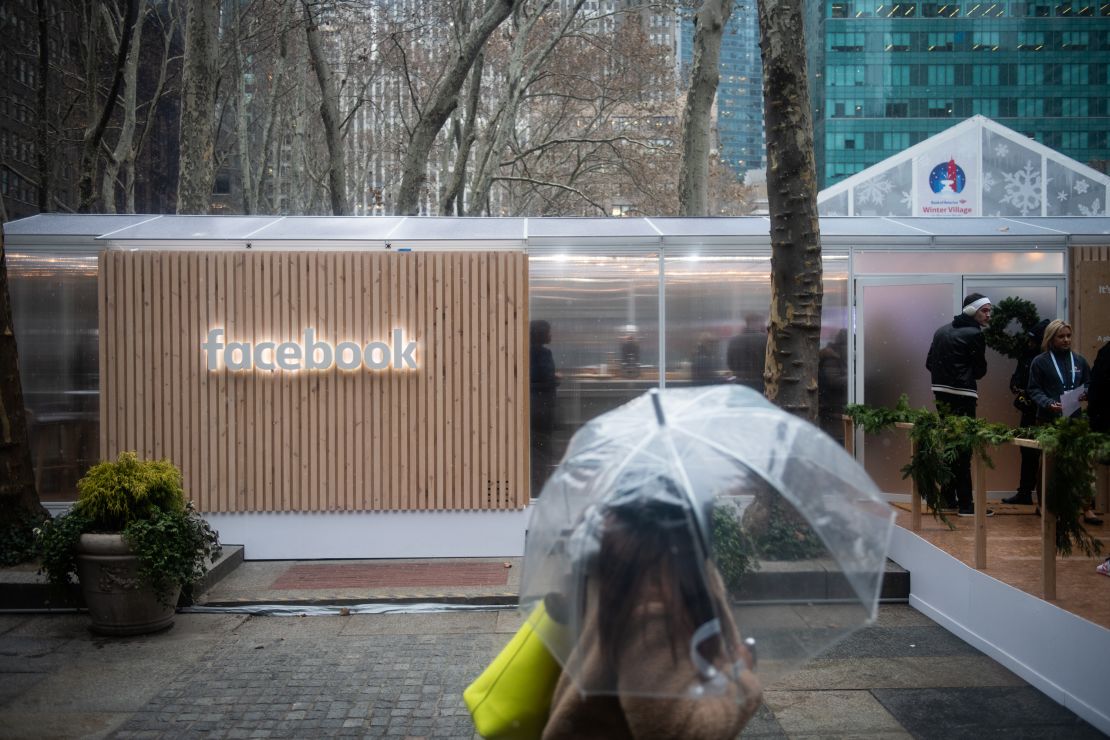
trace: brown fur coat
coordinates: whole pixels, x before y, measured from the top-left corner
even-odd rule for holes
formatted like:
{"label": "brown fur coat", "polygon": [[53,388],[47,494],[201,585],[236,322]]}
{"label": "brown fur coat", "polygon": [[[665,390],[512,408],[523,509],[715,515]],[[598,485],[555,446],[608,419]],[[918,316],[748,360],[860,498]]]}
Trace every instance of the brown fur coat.
{"label": "brown fur coat", "polygon": [[[633,739],[638,740],[717,740],[736,737],[758,707],[761,700],[761,687],[750,670],[742,674],[740,686],[729,684],[729,690],[721,695],[694,699],[645,696],[644,691],[681,694],[696,683],[695,671],[685,650],[672,650],[663,602],[649,599],[635,610],[626,633],[626,640],[618,649],[618,665],[609,665],[598,639],[596,599],[590,599],[580,640],[569,660],[568,669],[583,677],[583,685],[615,686],[618,694],[583,696],[564,670],[555,689],[550,716],[543,734],[543,740]],[[722,628],[730,631],[737,645],[740,637],[727,609],[722,609]]]}

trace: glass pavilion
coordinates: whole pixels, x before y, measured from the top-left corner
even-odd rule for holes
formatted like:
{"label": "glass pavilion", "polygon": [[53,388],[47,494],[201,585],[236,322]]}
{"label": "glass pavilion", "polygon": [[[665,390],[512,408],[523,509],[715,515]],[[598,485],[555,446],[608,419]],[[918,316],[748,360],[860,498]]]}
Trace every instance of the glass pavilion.
{"label": "glass pavilion", "polygon": [[[737,335],[764,331],[770,296],[770,247],[768,218],[501,219],[40,215],[4,225],[15,328],[39,490],[44,502],[72,500],[75,481],[98,455],[97,253],[101,250],[519,250],[529,254],[530,318],[547,320],[552,326],[552,349],[561,381],[557,394],[557,443],[562,445],[583,422],[652,388],[742,380],[735,358],[730,368],[729,346]],[[891,405],[904,392],[917,407],[932,404],[924,358],[933,331],[957,312],[962,295],[977,290],[997,299],[1016,294],[1033,300],[1043,317],[1067,315],[1070,253],[1079,248],[1110,250],[1110,218],[825,218],[821,219],[825,293],[821,339],[823,358],[834,364],[822,377],[823,425],[834,436],[842,435],[838,414],[846,401]],[[894,437],[870,440],[862,452],[869,470],[886,492],[909,490],[897,472],[909,451]],[[992,353],[980,408],[984,417],[1015,423],[1007,385],[1013,362]],[[1000,478],[994,488],[1014,488]]]}

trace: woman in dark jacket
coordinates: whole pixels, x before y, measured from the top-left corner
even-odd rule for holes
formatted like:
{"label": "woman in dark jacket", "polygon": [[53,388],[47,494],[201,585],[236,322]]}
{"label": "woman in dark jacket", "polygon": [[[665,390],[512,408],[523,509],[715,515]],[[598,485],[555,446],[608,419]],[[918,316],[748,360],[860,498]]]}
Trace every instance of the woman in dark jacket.
{"label": "woman in dark jacket", "polygon": [[[1045,330],[1042,345],[1043,352],[1034,359],[1030,367],[1028,390],[1030,397],[1037,406],[1037,421],[1042,424],[1050,423],[1062,414],[1061,397],[1064,392],[1088,385],[1091,371],[1086,360],[1071,350],[1072,328],[1067,322],[1058,319],[1051,322]],[[1085,393],[1079,400],[1085,400]]]}
{"label": "woman in dark jacket", "polygon": [[[1051,322],[1045,330],[1042,346],[1044,352],[1036,357],[1031,364],[1028,389],[1030,397],[1037,406],[1037,424],[1049,424],[1062,415],[1061,396],[1067,391],[1086,387],[1090,379],[1090,369],[1086,360],[1071,350],[1072,328],[1067,322],[1058,319]],[[1093,502],[1090,502],[1084,515],[1084,523],[1096,525],[1104,522],[1093,513]],[[1086,400],[1085,390],[1079,400]],[[1071,416],[1079,414],[1078,408]]]}

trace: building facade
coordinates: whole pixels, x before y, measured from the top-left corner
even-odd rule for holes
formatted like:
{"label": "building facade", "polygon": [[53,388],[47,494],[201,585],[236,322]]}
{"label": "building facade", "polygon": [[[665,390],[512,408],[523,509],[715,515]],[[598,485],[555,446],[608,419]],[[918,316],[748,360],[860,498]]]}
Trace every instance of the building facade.
{"label": "building facade", "polygon": [[816,66],[814,73],[815,134],[820,182],[824,188],[976,114],[986,116],[1080,162],[1105,172],[1110,154],[1110,3],[1098,0],[991,2],[980,1],[875,3],[858,0],[823,0],[815,28],[809,29]]}

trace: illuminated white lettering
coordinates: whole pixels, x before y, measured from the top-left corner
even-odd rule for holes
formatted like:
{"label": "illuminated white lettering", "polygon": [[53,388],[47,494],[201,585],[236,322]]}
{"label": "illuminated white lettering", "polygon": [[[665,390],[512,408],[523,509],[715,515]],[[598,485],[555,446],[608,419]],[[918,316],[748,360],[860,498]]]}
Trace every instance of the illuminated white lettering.
{"label": "illuminated white lettering", "polygon": [[350,371],[364,367],[369,370],[385,370],[391,367],[396,370],[417,369],[417,342],[406,339],[404,329],[394,328],[391,333],[391,342],[375,341],[362,345],[352,341],[343,341],[336,346],[326,340],[318,339],[316,329],[309,327],[303,330],[302,342],[289,341],[278,343],[267,339],[256,343],[237,341],[224,342],[225,330],[218,328],[210,329],[200,347],[205,354],[207,369],[214,372],[222,367],[234,371],[257,369],[269,371],[280,370],[289,371],[341,369]]}
{"label": "illuminated white lettering", "polygon": [[[234,342],[229,342],[224,351],[224,361],[228,368],[232,370],[243,370],[251,368],[251,348],[248,343]],[[239,352],[239,360],[235,359],[235,352]]]}
{"label": "illuminated white lettering", "polygon": [[208,331],[206,341],[201,343],[201,347],[207,356],[207,366],[209,371],[213,371],[217,369],[219,355],[216,353],[225,345],[217,339],[224,334],[224,330],[217,328]]}
{"label": "illuminated white lettering", "polygon": [[271,359],[273,356],[274,342],[268,341],[264,341],[255,345],[253,351],[253,360],[255,368],[265,370],[275,370],[274,362],[265,360],[263,353],[268,349],[271,353]]}
{"label": "illuminated white lettering", "polygon": [[[370,369],[377,370],[384,369],[389,366],[390,358],[390,351],[388,345],[381,342],[374,342],[366,345],[364,357],[366,366]],[[379,352],[379,359],[374,358],[374,352]]]}
{"label": "illuminated white lettering", "polygon": [[285,370],[300,370],[301,350],[300,346],[292,342],[285,342],[278,345],[276,353],[278,366]]}
{"label": "illuminated white lettering", "polygon": [[353,342],[342,342],[336,347],[335,354],[335,363],[341,370],[352,370],[356,369],[361,365],[362,355],[361,347]]}

